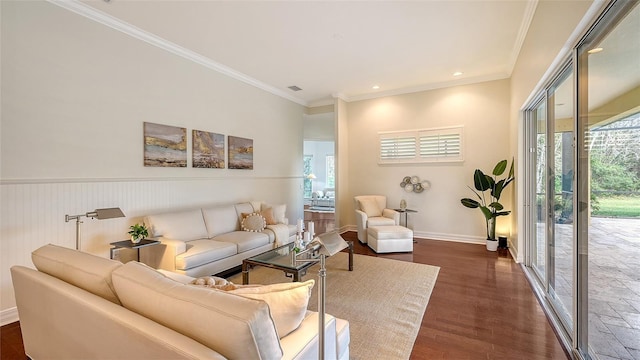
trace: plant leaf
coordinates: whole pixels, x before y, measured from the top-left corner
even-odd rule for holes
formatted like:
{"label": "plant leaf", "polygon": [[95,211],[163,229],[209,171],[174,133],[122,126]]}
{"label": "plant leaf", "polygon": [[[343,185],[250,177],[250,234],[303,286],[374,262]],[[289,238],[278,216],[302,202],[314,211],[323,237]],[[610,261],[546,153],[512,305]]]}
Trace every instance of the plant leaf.
{"label": "plant leaf", "polygon": [[485,191],[491,188],[490,184],[487,180],[487,176],[480,170],[476,169],[474,173],[474,184],[475,188],[479,191]]}
{"label": "plant leaf", "polygon": [[514,177],[514,160],[512,157],[512,160],[510,168],[508,177],[511,179],[515,178]]}
{"label": "plant leaf", "polygon": [[478,208],[480,205],[481,204],[477,201],[469,198],[465,198],[461,199],[462,206],[463,205],[469,208]]}
{"label": "plant leaf", "polygon": [[503,174],[506,169],[507,164],[508,164],[507,160],[502,160],[497,163],[492,172],[494,176],[499,176]]}
{"label": "plant leaf", "polygon": [[491,207],[497,211],[499,211],[503,209],[504,208],[503,205],[498,202],[494,202],[487,206]]}
{"label": "plant leaf", "polygon": [[491,219],[494,216],[490,209],[484,206],[480,206],[480,208],[486,219],[487,220]]}
{"label": "plant leaf", "polygon": [[501,179],[503,180],[498,181],[492,189],[491,195],[497,200],[499,200],[501,195],[501,193],[504,187],[505,179]]}
{"label": "plant leaf", "polygon": [[509,215],[511,211],[503,211],[495,213],[496,218],[498,216],[504,216]]}
{"label": "plant leaf", "polygon": [[482,197],[473,189],[469,186],[467,186],[478,198],[478,199],[482,201]]}

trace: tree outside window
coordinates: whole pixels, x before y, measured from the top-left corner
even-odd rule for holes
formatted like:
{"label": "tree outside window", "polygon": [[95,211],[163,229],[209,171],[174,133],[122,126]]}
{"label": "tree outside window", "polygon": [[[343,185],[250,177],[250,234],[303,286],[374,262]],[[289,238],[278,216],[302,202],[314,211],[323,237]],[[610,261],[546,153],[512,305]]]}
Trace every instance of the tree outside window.
{"label": "tree outside window", "polygon": [[334,189],[335,187],[335,176],[334,159],[334,155],[327,155],[326,158],[326,172],[327,176],[326,181],[326,187]]}
{"label": "tree outside window", "polygon": [[312,173],[312,163],[313,155],[304,155],[303,173],[304,175],[303,186],[304,192],[303,194],[304,198],[311,198],[312,190],[312,180],[308,178],[308,175]]}

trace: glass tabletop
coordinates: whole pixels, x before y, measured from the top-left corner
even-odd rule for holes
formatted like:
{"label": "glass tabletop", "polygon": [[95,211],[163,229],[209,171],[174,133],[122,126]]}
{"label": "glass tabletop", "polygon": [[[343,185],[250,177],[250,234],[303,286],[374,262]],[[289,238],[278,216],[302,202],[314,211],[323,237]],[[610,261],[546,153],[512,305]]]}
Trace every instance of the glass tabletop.
{"label": "glass tabletop", "polygon": [[[314,264],[313,260],[312,262],[299,261],[294,263],[292,259],[292,254],[294,247],[294,243],[290,243],[258,255],[251,257],[245,260],[270,266],[274,266],[291,269],[292,270],[299,270]],[[314,259],[310,252],[297,257],[298,260],[307,259]]]}

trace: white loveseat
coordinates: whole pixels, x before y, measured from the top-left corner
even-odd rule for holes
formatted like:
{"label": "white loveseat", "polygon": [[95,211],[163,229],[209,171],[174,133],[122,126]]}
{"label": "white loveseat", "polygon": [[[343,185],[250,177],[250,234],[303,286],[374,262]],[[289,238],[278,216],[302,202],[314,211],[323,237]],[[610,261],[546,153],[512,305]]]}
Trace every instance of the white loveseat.
{"label": "white loveseat", "polygon": [[[199,208],[156,214],[145,217],[144,221],[150,228],[150,236],[160,241],[161,245],[142,248],[140,254],[140,261],[152,267],[197,277],[216,274],[242,264],[242,260],[295,240],[296,225],[288,225],[288,220],[285,216],[286,205],[271,205],[259,202],[246,202],[232,205],[215,205]],[[241,227],[243,214],[270,211],[276,224],[269,225],[262,231],[244,231]]]}
{"label": "white loveseat", "polygon": [[[303,310],[299,325],[289,334],[279,334],[275,316],[268,302],[224,291],[184,284],[140,263],[132,261],[126,264],[54,245],[47,245],[33,252],[32,259],[37,270],[21,266],[12,267],[11,272],[26,355],[33,359],[287,359],[318,359],[318,313]],[[349,359],[349,325],[347,321],[327,316],[325,324],[325,353],[328,359]]]}

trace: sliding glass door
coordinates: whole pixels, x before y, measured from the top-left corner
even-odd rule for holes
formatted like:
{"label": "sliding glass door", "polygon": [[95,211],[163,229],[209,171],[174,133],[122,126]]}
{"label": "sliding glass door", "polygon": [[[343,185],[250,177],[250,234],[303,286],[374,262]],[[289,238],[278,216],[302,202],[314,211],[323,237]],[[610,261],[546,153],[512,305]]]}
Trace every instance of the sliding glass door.
{"label": "sliding glass door", "polygon": [[548,212],[547,231],[548,259],[548,291],[553,307],[569,332],[572,328],[573,296],[574,281],[573,276],[574,240],[574,218],[573,214],[574,186],[574,134],[573,69],[569,66],[552,85],[548,91],[547,103],[548,107],[548,143],[546,155],[548,164],[547,185],[549,192],[547,199]]}
{"label": "sliding glass door", "polygon": [[526,189],[528,208],[525,254],[527,269],[555,328],[576,356],[585,359],[640,359],[640,210],[640,6],[638,1],[613,1],[606,9],[587,34],[576,46],[572,55],[525,112],[526,129]]}

